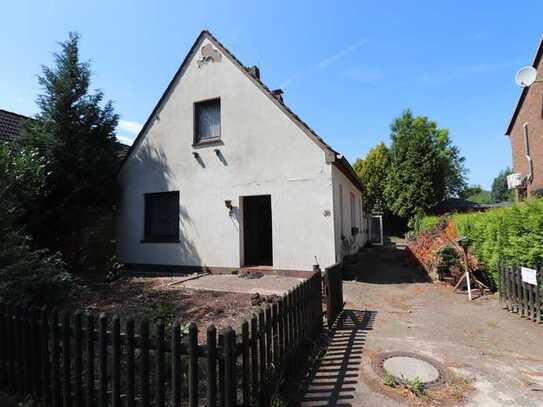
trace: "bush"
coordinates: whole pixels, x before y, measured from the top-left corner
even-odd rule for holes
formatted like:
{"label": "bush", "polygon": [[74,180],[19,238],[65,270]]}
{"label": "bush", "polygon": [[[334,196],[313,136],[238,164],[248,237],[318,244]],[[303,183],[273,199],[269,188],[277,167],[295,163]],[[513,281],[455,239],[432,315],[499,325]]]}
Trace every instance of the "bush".
{"label": "bush", "polygon": [[45,304],[55,305],[62,301],[75,285],[72,275],[66,271],[65,264],[59,254],[50,254],[45,250],[32,250],[30,245],[31,239],[20,232],[15,232],[4,229],[3,238],[0,242],[0,301],[7,304],[17,304],[27,306],[34,305],[39,306]]}
{"label": "bush", "polygon": [[484,266],[486,274],[497,282],[497,266],[500,259],[510,263],[529,265],[533,266],[543,264],[543,199],[532,199],[509,207],[490,210],[486,212],[453,215],[451,220],[458,234],[469,237],[472,241],[471,251]]}

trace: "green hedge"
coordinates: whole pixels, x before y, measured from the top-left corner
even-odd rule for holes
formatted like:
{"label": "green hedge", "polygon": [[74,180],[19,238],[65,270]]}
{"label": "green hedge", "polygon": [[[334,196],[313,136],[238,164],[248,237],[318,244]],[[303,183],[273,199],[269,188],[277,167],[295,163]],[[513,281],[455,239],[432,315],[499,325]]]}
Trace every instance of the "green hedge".
{"label": "green hedge", "polygon": [[498,260],[502,258],[508,262],[529,265],[543,264],[543,199],[533,199],[522,203],[503,208],[495,209],[484,212],[465,214],[456,214],[452,216],[458,235],[467,236],[473,241],[472,248],[474,255],[486,266],[486,271],[496,278]]}
{"label": "green hedge", "polygon": [[[528,200],[524,202],[507,207],[494,209],[483,212],[477,212],[462,214],[453,214],[448,218],[454,223],[456,231],[459,236],[468,236],[472,241],[471,251],[483,265],[485,274],[497,283],[497,265],[500,258],[508,262],[529,265],[536,265],[543,264],[543,198]],[[439,218],[435,216],[425,216],[417,220],[415,233],[419,233],[429,229],[438,223]]]}

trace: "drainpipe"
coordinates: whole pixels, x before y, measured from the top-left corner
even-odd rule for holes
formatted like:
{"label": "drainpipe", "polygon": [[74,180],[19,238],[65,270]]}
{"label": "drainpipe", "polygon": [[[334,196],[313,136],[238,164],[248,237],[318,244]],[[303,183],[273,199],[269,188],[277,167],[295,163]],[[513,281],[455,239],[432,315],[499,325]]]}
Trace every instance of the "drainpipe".
{"label": "drainpipe", "polygon": [[529,154],[528,130],[528,124],[529,123],[525,122],[523,128],[524,126],[524,144],[525,156],[528,162],[529,169],[529,173],[527,175],[527,180],[531,183],[533,179],[533,162]]}

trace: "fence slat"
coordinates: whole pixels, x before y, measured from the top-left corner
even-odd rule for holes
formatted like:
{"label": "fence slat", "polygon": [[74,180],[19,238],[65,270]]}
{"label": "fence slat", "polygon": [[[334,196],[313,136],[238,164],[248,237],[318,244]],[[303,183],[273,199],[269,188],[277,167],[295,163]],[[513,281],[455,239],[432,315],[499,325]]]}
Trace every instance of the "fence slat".
{"label": "fence slat", "polygon": [[32,308],[31,313],[32,317],[31,322],[31,335],[32,357],[31,366],[32,386],[33,400],[39,400],[41,392],[40,382],[41,368],[41,354],[40,337],[39,314],[39,309],[35,308]]}
{"label": "fence slat", "polygon": [[260,370],[259,379],[259,385],[260,393],[259,395],[260,405],[266,405],[265,403],[267,391],[267,381],[266,372],[267,368],[266,355],[267,354],[266,347],[266,340],[265,335],[266,331],[266,327],[264,310],[260,309],[258,313],[258,320],[259,342],[259,366]]}
{"label": "fence slat", "polygon": [[87,366],[86,387],[86,407],[90,407],[94,406],[94,402],[95,380],[95,365],[94,361],[95,357],[94,346],[94,315],[90,314],[87,314],[86,319],[86,333],[85,337],[86,345],[86,362]]}
{"label": "fence slat", "polygon": [[251,372],[252,394],[252,400],[254,405],[256,405],[258,400],[258,387],[259,389],[258,380],[259,369],[258,362],[258,333],[257,318],[254,313],[251,317],[250,325],[251,337],[250,348],[251,346]]}
{"label": "fence slat", "polygon": [[140,396],[141,400],[141,406],[145,407],[149,405],[149,338],[149,325],[147,320],[142,320],[140,327],[141,353],[140,352],[141,362],[141,376],[140,380],[141,388],[141,392]]}
{"label": "fence slat", "polygon": [[71,407],[71,333],[70,320],[71,316],[69,312],[65,312],[63,316],[63,334],[62,343],[63,365],[63,407]]}
{"label": "fence slat", "polygon": [[165,386],[164,363],[164,343],[165,329],[164,324],[161,320],[156,327],[156,349],[155,353],[156,357],[156,380],[157,402],[157,407],[164,407],[165,403]]}
{"label": "fence slat", "polygon": [[52,332],[52,370],[53,378],[52,393],[50,398],[53,406],[58,406],[60,403],[60,353],[59,336],[58,317],[58,313],[55,309],[52,314],[52,324],[51,328]]}
{"label": "fence slat", "polygon": [[188,339],[189,359],[188,377],[189,389],[189,407],[198,407],[198,338],[198,332],[196,324],[192,321],[189,325]]}
{"label": "fence slat", "polygon": [[41,399],[46,406],[49,402],[49,388],[50,378],[49,355],[49,329],[48,310],[46,306],[43,306],[40,311],[40,343],[41,351],[40,349],[41,361]]}
{"label": "fence slat", "polygon": [[224,332],[224,339],[225,381],[225,407],[232,407],[236,406],[236,391],[235,368],[235,333],[229,325]]}
{"label": "fence slat", "polygon": [[250,354],[249,331],[249,324],[247,320],[244,320],[241,325],[242,329],[242,384],[243,406],[250,407]]}
{"label": "fence slat", "polygon": [[118,315],[115,315],[112,320],[112,367],[111,371],[112,379],[112,407],[121,407],[121,356],[120,333],[120,319]]}
{"label": "fence slat", "polygon": [[216,329],[214,325],[210,325],[207,330],[207,344],[208,348],[207,357],[207,398],[208,406],[212,407],[216,407],[217,397],[217,364],[216,335]]}
{"label": "fence slat", "polygon": [[225,407],[225,385],[224,381],[225,377],[224,349],[224,336],[221,332],[218,337],[218,343],[221,350],[221,355],[218,361],[219,366],[218,371],[219,371],[218,378],[218,389],[219,407]]}
{"label": "fence slat", "polygon": [[129,319],[126,324],[126,364],[127,368],[126,375],[127,379],[126,388],[126,403],[127,407],[135,407],[135,340],[134,336],[135,334],[135,324],[133,319]]}
{"label": "fence slat", "polygon": [[82,369],[83,371],[82,362],[82,316],[80,311],[77,311],[74,316],[74,366],[74,405],[77,407],[82,407],[83,390],[82,385]]}
{"label": "fence slat", "polygon": [[108,396],[107,398],[108,387],[107,372],[108,374],[107,363],[108,354],[107,349],[108,342],[107,337],[107,317],[103,312],[99,317],[99,325],[98,329],[99,333],[98,342],[98,356],[100,377],[99,378],[99,407],[108,407]]}

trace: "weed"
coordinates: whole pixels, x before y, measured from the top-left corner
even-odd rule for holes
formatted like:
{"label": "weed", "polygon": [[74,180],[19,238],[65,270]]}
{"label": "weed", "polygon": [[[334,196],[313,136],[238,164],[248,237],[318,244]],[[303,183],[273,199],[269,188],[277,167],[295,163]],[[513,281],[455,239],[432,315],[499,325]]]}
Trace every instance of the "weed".
{"label": "weed", "polygon": [[397,383],[395,378],[385,369],[384,372],[383,380],[383,384],[390,387],[396,387]]}
{"label": "weed", "polygon": [[409,379],[402,375],[402,382],[405,387],[414,395],[419,398],[425,395],[426,394],[426,390],[424,384],[420,378],[416,376],[413,380],[409,380]]}

